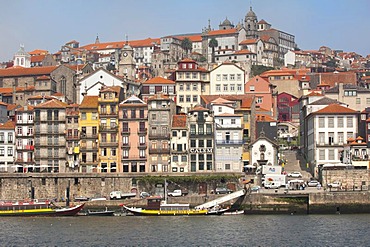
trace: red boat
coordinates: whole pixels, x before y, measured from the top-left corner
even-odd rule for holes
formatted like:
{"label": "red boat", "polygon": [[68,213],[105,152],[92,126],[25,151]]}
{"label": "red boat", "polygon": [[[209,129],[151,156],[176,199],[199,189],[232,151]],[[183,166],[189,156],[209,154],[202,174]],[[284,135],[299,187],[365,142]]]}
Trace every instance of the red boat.
{"label": "red boat", "polygon": [[74,216],[85,206],[82,204],[70,207],[58,207],[48,200],[39,200],[35,200],[23,201],[0,201],[0,216]]}

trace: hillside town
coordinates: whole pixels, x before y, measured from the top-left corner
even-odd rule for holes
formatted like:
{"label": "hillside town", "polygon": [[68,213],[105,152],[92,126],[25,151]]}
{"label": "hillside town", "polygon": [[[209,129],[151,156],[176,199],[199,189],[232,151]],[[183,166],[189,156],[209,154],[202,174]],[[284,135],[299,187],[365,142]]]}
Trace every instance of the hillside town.
{"label": "hillside town", "polygon": [[[39,49],[27,52],[23,45],[14,53],[14,60],[1,62],[0,74],[0,172],[16,174],[53,173],[101,173],[162,175],[175,174],[250,174],[252,179],[261,166],[285,167],[287,161],[283,152],[296,152],[311,177],[320,180],[324,169],[343,170],[346,174],[346,181],[339,175],[321,183],[339,181],[344,185],[365,189],[369,185],[370,121],[370,54],[365,57],[352,51],[335,50],[323,45],[316,50],[301,50],[293,35],[278,29],[266,20],[258,18],[251,6],[240,23],[232,23],[227,17],[214,28],[210,24],[192,33],[137,40],[131,40],[126,36],[120,41],[100,42],[98,35],[94,43],[81,45],[76,39],[66,43],[56,52]],[[356,170],[356,178],[348,176],[347,170]]]}

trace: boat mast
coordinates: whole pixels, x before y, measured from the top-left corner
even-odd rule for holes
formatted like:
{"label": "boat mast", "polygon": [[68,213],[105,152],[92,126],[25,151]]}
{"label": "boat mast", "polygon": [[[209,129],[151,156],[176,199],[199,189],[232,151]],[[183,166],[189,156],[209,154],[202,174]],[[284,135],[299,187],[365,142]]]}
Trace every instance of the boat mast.
{"label": "boat mast", "polygon": [[164,201],[166,205],[167,203],[167,182],[165,178],[164,191]]}

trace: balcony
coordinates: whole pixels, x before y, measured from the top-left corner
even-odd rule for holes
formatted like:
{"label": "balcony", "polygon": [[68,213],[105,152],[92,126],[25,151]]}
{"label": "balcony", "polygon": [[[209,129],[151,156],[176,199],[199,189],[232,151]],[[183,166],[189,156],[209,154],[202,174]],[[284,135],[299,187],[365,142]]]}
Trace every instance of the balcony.
{"label": "balcony", "polygon": [[118,131],[118,126],[114,126],[100,125],[99,127],[99,131],[102,132],[114,132]]}
{"label": "balcony", "polygon": [[130,133],[130,128],[126,128],[122,129],[122,130],[121,134],[124,135],[129,135]]}
{"label": "balcony", "polygon": [[149,154],[170,154],[170,148],[149,148]]}
{"label": "balcony", "polygon": [[242,140],[216,140],[216,144],[219,145],[240,145],[244,144],[244,141]]}
{"label": "balcony", "polygon": [[19,145],[21,146],[16,146],[16,149],[19,150],[33,151],[34,150],[34,146],[32,145]]}
{"label": "balcony", "polygon": [[201,136],[208,137],[214,136],[214,132],[208,132],[206,133],[201,133],[203,134],[197,133],[190,133],[190,137],[193,138]]}
{"label": "balcony", "polygon": [[174,153],[179,154],[186,154],[189,152],[186,150],[181,150],[173,149],[172,148],[171,153],[176,154]]}
{"label": "balcony", "polygon": [[77,135],[67,135],[66,138],[68,140],[78,140],[81,138]]}
{"label": "balcony", "polygon": [[148,159],[145,156],[131,155],[127,156],[123,156],[121,159],[121,161],[145,161]]}
{"label": "balcony", "polygon": [[114,112],[102,111],[99,113],[100,118],[101,117],[109,117],[118,116],[118,112],[112,111]]}
{"label": "balcony", "polygon": [[83,152],[92,152],[96,151],[94,152],[98,151],[98,146],[96,145],[91,146],[83,145],[81,146],[80,147],[80,151]]}
{"label": "balcony", "polygon": [[139,128],[138,130],[138,134],[146,134],[147,132],[147,128]]}
{"label": "balcony", "polygon": [[118,142],[116,140],[115,142],[111,141],[100,141],[99,143],[100,147],[114,147],[118,146]]}
{"label": "balcony", "polygon": [[166,139],[170,139],[170,133],[149,133],[149,139],[153,140]]}
{"label": "balcony", "polygon": [[95,133],[91,134],[81,133],[80,135],[80,139],[98,139],[98,135],[97,133],[93,134]]}
{"label": "balcony", "polygon": [[324,143],[326,142],[317,142],[316,145],[318,147],[343,147],[344,143],[342,142],[338,143],[340,142]]}
{"label": "balcony", "polygon": [[147,144],[145,143],[138,143],[137,146],[138,149],[146,149],[147,148]]}

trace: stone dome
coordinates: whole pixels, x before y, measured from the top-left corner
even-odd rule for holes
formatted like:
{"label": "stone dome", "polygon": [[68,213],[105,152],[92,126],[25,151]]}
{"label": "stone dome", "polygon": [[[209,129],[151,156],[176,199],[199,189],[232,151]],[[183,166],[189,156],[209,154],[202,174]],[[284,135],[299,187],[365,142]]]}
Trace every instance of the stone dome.
{"label": "stone dome", "polygon": [[226,18],[223,22],[223,23],[221,24],[227,26],[225,25],[229,26],[233,24]]}
{"label": "stone dome", "polygon": [[250,7],[250,11],[247,13],[246,17],[252,17],[256,18],[257,17],[255,13],[253,12],[252,7]]}

